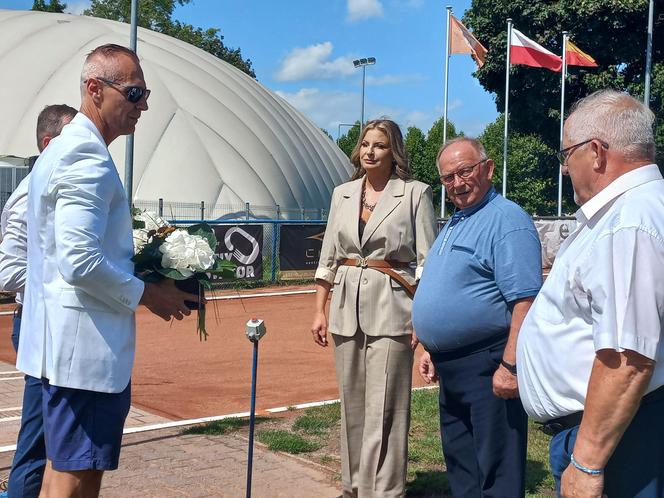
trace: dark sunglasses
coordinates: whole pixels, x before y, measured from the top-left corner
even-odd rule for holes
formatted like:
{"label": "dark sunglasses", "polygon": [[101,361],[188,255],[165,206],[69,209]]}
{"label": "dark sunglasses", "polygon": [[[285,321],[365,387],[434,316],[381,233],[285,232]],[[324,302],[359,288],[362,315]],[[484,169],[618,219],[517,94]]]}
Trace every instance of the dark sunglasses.
{"label": "dark sunglasses", "polygon": [[151,92],[149,89],[136,86],[129,86],[100,77],[96,77],[96,79],[116,89],[121,89],[127,100],[132,103],[137,103],[144,97],[147,102],[147,100]]}

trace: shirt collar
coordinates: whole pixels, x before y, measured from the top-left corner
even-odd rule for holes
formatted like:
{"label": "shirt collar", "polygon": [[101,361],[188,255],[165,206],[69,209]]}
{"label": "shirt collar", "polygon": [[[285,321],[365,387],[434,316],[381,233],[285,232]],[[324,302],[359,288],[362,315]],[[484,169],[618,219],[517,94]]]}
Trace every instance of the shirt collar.
{"label": "shirt collar", "polygon": [[651,181],[663,179],[657,164],[649,164],[630,171],[618,177],[606,187],[585,203],[574,215],[580,223],[588,221],[600,211],[605,206],[614,199],[620,195],[631,189]]}
{"label": "shirt collar", "polygon": [[84,127],[94,134],[104,146],[106,146],[105,142],[99,131],[93,122],[82,112],[78,112],[72,120],[71,122],[79,125]]}
{"label": "shirt collar", "polygon": [[454,211],[453,217],[461,218],[462,217],[467,217],[473,214],[478,211],[495,198],[498,194],[494,187],[492,185],[489,190],[482,199],[481,201],[474,205],[464,209]]}

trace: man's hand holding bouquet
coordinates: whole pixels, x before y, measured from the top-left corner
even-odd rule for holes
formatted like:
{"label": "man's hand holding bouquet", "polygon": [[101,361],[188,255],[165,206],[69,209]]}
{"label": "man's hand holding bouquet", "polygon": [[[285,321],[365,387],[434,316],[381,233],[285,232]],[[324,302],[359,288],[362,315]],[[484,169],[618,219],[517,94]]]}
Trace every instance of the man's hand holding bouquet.
{"label": "man's hand holding bouquet", "polygon": [[215,254],[217,242],[214,232],[208,224],[202,223],[183,228],[178,228],[170,225],[155,213],[136,209],[132,209],[133,223],[135,274],[145,282],[157,282],[164,279],[173,279],[177,287],[184,291],[198,295],[198,302],[187,301],[187,306],[198,311],[197,329],[201,340],[207,338],[205,323],[205,307],[204,290],[211,290],[211,276],[215,275],[224,278],[233,278],[235,274],[235,265]]}

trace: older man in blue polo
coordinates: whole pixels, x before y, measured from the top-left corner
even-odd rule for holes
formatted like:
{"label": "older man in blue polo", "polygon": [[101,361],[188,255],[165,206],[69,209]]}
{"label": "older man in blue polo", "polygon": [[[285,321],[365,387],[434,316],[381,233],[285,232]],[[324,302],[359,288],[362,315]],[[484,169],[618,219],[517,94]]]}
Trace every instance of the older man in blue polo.
{"label": "older man in blue polo", "polygon": [[516,364],[516,340],[521,323],[542,283],[540,242],[532,220],[519,206],[499,195],[492,185],[494,164],[479,141],[469,138],[457,138],[444,144],[437,155],[441,181],[456,210],[441,231],[429,253],[413,304],[413,323],[418,337],[426,351],[419,360],[419,371],[427,383],[440,380],[440,415],[442,443],[450,486],[454,498],[486,496],[512,498],[524,496],[527,434],[527,417],[518,398],[518,368]]}

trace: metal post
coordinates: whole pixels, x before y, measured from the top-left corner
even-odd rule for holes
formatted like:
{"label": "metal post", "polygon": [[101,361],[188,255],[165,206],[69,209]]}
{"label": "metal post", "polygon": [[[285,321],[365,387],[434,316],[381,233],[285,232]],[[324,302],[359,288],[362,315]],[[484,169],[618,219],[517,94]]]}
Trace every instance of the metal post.
{"label": "metal post", "polygon": [[252,377],[249,437],[248,459],[247,472],[246,497],[251,498],[251,493],[252,472],[253,464],[253,447],[255,420],[255,410],[256,388],[257,373],[258,353],[258,342],[266,333],[264,321],[256,318],[253,318],[247,322],[246,333],[247,338],[253,343],[253,354]]}
{"label": "metal post", "polygon": [[205,220],[205,203],[202,199],[200,207],[201,216],[201,220]]}
{"label": "metal post", "polygon": [[250,204],[251,203],[247,202],[245,204],[245,216],[246,220],[249,220],[250,218]]}
{"label": "metal post", "polygon": [[253,459],[253,451],[255,419],[256,380],[258,356],[258,341],[253,341],[253,354],[252,375],[251,398],[249,434],[248,462],[247,471],[246,498],[251,498],[251,491]]}
{"label": "metal post", "polygon": [[[446,23],[447,29],[445,51],[445,66],[444,89],[444,104],[443,127],[443,145],[447,140],[448,103],[448,98],[449,78],[448,80],[450,53],[449,55],[450,45],[450,27],[452,11],[452,6],[447,5],[446,10],[447,8]],[[441,217],[444,218],[446,213],[445,204],[445,194],[444,187],[441,187],[441,202],[440,206],[441,210]],[[436,168],[438,168],[438,164],[436,164]]]}
{"label": "metal post", "polygon": [[[562,59],[561,94],[560,137],[559,144],[562,151],[563,145],[564,116],[565,108],[565,95],[566,73],[567,68],[566,63],[566,53],[568,32],[563,30]],[[557,213],[558,218],[562,216],[562,186],[563,182],[562,173],[562,165],[559,165],[558,176],[558,190]]]}
{"label": "metal post", "polygon": [[305,220],[305,209],[303,208],[300,209],[301,220]]}
{"label": "metal post", "polygon": [[[125,159],[125,190],[129,205],[132,206],[133,190],[133,168],[134,146],[134,135],[131,134],[126,136]],[[138,0],[132,0],[131,5],[131,17],[130,40],[130,47],[132,51],[137,52],[137,27],[138,5]]]}
{"label": "metal post", "polygon": [[281,216],[280,204],[279,206],[277,203],[276,208],[276,220],[280,220]]}
{"label": "metal post", "polygon": [[163,218],[163,198],[159,198],[158,201],[158,215]]}
{"label": "metal post", "polygon": [[278,240],[280,228],[281,225],[277,223],[272,223],[272,247],[271,270],[271,282],[275,284],[277,274],[276,270],[277,266],[277,256]]}
{"label": "metal post", "polygon": [[654,9],[654,0],[650,0],[649,5],[649,13],[647,41],[646,59],[645,76],[645,81],[644,104],[650,108],[650,87],[652,56],[653,25]]}
{"label": "metal post", "polygon": [[502,194],[506,199],[507,178],[508,130],[509,112],[508,114],[509,98],[510,55],[512,26],[512,18],[507,18],[507,41],[506,64],[506,74],[505,97],[504,126],[503,164]]}

